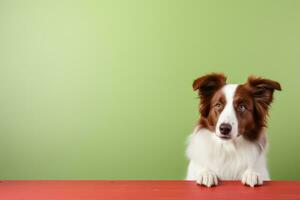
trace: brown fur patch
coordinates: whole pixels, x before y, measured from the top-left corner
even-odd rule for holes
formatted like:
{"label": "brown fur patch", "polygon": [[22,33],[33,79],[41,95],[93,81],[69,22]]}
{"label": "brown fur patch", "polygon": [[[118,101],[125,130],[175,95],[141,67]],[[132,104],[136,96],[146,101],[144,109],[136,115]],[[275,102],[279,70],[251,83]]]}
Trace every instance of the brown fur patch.
{"label": "brown fur patch", "polygon": [[201,100],[200,103],[199,107],[199,111],[201,115],[201,117],[199,121],[199,126],[204,127],[213,130],[216,118],[215,115],[217,114],[214,112],[210,112],[212,105],[212,99],[218,90],[219,91],[226,83],[226,78],[223,74],[213,73],[200,77],[193,82],[193,89],[198,91],[199,96]]}
{"label": "brown fur patch", "polygon": [[[238,121],[239,127],[238,125],[239,134],[243,135],[246,139],[251,140],[257,140],[262,132],[263,128],[266,127],[266,121],[268,113],[269,107],[273,100],[273,94],[274,90],[281,90],[281,87],[279,83],[268,79],[258,78],[251,76],[248,79],[247,83],[238,86],[235,95],[233,103]],[[244,112],[240,112],[238,107],[242,105],[246,108]]]}
{"label": "brown fur patch", "polygon": [[207,117],[201,117],[200,124],[203,126],[201,127],[205,127],[212,131],[215,131],[215,129],[219,116],[223,110],[226,105],[226,99],[222,89],[219,89],[214,95],[211,100],[210,107],[210,111]]}

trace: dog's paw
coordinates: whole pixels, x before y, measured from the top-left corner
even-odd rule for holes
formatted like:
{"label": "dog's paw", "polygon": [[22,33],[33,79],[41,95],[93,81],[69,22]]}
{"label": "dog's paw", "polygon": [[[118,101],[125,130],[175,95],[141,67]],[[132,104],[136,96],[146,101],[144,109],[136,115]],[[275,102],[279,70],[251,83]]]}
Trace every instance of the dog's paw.
{"label": "dog's paw", "polygon": [[207,187],[215,186],[218,185],[218,180],[217,175],[213,172],[209,170],[204,170],[206,171],[201,172],[198,177],[196,181],[197,184],[206,186]]}
{"label": "dog's paw", "polygon": [[247,186],[253,187],[258,185],[262,185],[263,184],[263,180],[258,173],[255,172],[251,170],[246,170],[243,175],[242,178],[242,183],[245,185],[249,185]]}

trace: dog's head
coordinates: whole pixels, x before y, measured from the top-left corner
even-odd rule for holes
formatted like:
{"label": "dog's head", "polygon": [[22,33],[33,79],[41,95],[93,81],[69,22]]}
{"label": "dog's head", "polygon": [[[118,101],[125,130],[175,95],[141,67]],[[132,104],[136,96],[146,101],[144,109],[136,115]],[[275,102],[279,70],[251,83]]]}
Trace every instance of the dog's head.
{"label": "dog's head", "polygon": [[266,119],[269,107],[272,102],[274,90],[281,90],[281,85],[277,82],[272,80],[250,76],[246,83],[238,85],[239,84],[226,84],[226,77],[222,74],[213,73],[197,78],[193,84],[193,89],[198,91],[200,99],[200,106],[199,110],[201,115],[199,123],[202,128],[207,128],[213,132],[219,137],[225,140],[233,139],[241,135],[249,140],[256,140],[262,130],[266,125]]}

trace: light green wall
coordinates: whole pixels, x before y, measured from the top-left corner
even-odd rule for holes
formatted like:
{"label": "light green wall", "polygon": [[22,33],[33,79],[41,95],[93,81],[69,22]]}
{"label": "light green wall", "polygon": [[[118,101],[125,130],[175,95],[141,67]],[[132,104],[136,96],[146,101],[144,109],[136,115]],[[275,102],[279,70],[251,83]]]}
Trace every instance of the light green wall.
{"label": "light green wall", "polygon": [[244,82],[249,74],[259,75],[279,81],[283,87],[283,91],[275,94],[275,101],[270,114],[269,133],[270,144],[269,161],[272,179],[300,179],[299,141],[300,137],[299,127],[300,47],[300,1],[295,0],[269,1],[263,0],[251,1],[147,0],[118,0],[97,1],[84,0],[78,1],[56,0],[0,0],[0,179],[184,179],[187,163],[184,155],[186,138],[192,130],[197,118],[197,98],[191,87],[192,81],[198,76],[212,71],[225,72],[229,77],[229,82],[236,83]]}

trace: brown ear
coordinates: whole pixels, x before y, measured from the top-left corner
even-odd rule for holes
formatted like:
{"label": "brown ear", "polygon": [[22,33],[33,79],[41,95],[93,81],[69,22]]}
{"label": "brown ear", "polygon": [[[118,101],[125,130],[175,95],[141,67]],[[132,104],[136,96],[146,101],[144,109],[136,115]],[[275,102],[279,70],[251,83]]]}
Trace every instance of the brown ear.
{"label": "brown ear", "polygon": [[281,87],[279,83],[275,81],[269,79],[265,79],[260,77],[249,76],[251,77],[248,77],[248,83],[252,89],[252,93],[254,98],[257,102],[260,102],[268,105],[272,102],[274,90],[281,90]]}
{"label": "brown ear", "polygon": [[193,87],[194,91],[198,90],[199,96],[201,100],[200,107],[200,112],[203,117],[207,117],[210,107],[210,101],[214,93],[219,89],[226,84],[226,78],[224,74],[218,73],[213,73],[197,78],[193,83]]}
{"label": "brown ear", "polygon": [[251,90],[252,95],[254,100],[256,110],[258,117],[263,117],[264,119],[268,112],[268,109],[273,100],[273,96],[274,90],[281,90],[281,87],[279,83],[275,81],[269,79],[265,79],[260,77],[249,76],[248,78],[247,85],[249,85]]}
{"label": "brown ear", "polygon": [[199,90],[199,94],[204,94],[209,93],[217,89],[218,89],[226,84],[226,78],[224,74],[218,73],[213,73],[197,78],[193,83],[193,87],[194,91],[197,90]]}

